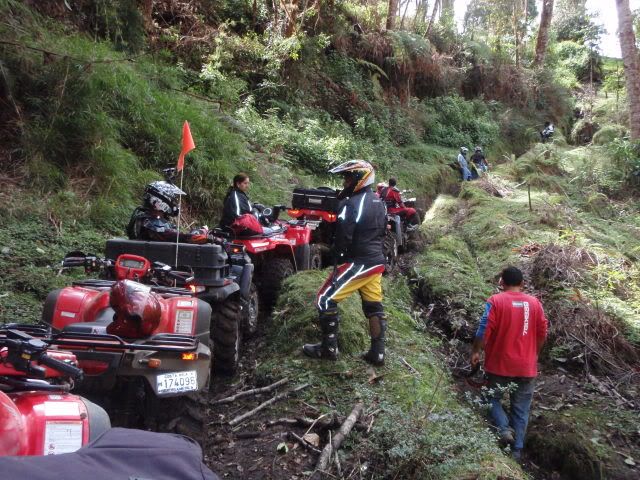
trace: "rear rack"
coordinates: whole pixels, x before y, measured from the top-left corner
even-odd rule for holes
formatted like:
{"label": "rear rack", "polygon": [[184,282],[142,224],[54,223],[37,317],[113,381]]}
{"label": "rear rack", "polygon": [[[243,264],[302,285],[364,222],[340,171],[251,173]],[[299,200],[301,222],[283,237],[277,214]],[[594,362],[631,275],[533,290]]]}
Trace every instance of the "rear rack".
{"label": "rear rack", "polygon": [[77,333],[64,332],[54,335],[48,339],[43,340],[52,345],[67,347],[78,347],[108,349],[148,351],[179,352],[186,352],[196,350],[199,344],[199,340],[194,337],[177,334],[165,333],[157,334],[144,341],[144,343],[128,342],[117,335],[86,333]]}
{"label": "rear rack", "polygon": [[196,350],[199,345],[199,340],[194,337],[180,334],[168,333],[161,333],[154,335],[147,339],[143,343],[129,342],[116,335],[106,334],[62,332],[58,334],[52,334],[50,328],[39,325],[15,324],[0,325],[0,346],[6,337],[6,330],[12,329],[22,331],[50,345],[69,347],[96,348],[116,350],[178,352],[188,352]]}
{"label": "rear rack", "polygon": [[[187,288],[160,286],[156,285],[142,284],[151,288],[152,291],[161,295],[194,296],[193,292]],[[112,280],[92,279],[77,281],[71,284],[75,286],[99,290],[111,288],[116,282]]]}

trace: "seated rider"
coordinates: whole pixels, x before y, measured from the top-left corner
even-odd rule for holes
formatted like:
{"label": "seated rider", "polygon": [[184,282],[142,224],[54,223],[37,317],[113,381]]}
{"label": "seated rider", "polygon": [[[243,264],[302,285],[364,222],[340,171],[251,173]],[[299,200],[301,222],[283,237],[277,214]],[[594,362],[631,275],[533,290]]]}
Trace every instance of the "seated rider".
{"label": "seated rider", "polygon": [[[258,204],[252,204],[249,199],[247,193],[250,187],[250,180],[248,175],[244,173],[239,173],[233,177],[233,185],[230,187],[224,200],[222,217],[219,225],[224,228],[230,228],[237,236],[243,236],[269,234],[280,230],[279,226],[266,227],[261,224],[259,218],[262,212],[263,206]],[[267,224],[269,223],[267,219],[263,217],[263,221]]]}
{"label": "seated rider", "polygon": [[477,178],[479,173],[488,171],[488,163],[484,154],[481,146],[476,146],[474,150],[474,154],[472,155],[470,159],[473,163],[475,167],[475,176],[472,170],[472,177]]}
{"label": "seated rider", "polygon": [[543,142],[551,138],[554,132],[554,127],[552,123],[548,121],[545,124],[544,129],[540,132]]}
{"label": "seated rider", "polygon": [[388,186],[383,187],[378,191],[381,198],[386,204],[388,213],[398,215],[412,225],[419,225],[419,218],[416,210],[413,208],[405,206],[402,200],[400,191],[397,187],[397,178],[390,178],[388,182]]}
{"label": "seated rider", "polygon": [[143,198],[143,205],[135,208],[126,230],[129,239],[136,240],[191,243],[200,244],[212,242],[214,238],[209,235],[207,227],[190,233],[180,233],[176,225],[171,222],[170,217],[178,216],[179,210],[178,204],[180,195],[187,195],[180,188],[166,181],[155,181],[146,186]]}
{"label": "seated rider", "polygon": [[233,224],[235,220],[243,215],[252,213],[253,207],[248,197],[247,193],[250,187],[250,180],[248,175],[244,173],[239,173],[233,177],[233,184],[229,188],[224,200],[222,217],[220,223],[220,227],[229,227]]}

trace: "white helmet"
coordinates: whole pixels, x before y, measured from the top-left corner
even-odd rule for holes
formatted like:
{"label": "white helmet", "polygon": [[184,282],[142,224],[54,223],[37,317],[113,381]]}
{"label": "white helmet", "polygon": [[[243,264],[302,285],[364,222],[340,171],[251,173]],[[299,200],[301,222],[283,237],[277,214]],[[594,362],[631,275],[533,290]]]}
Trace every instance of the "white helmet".
{"label": "white helmet", "polygon": [[362,189],[367,186],[372,185],[375,181],[375,172],[373,167],[370,163],[363,160],[350,160],[339,165],[329,170],[329,173],[334,174],[352,175],[356,181],[352,190],[354,193]]}

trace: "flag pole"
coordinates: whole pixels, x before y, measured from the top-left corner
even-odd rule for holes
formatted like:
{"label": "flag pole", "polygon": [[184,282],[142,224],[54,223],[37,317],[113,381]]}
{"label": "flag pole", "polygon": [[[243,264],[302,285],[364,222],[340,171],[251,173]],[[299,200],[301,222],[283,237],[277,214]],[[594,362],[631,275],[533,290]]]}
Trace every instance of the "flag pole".
{"label": "flag pole", "polygon": [[[179,204],[178,208],[179,210],[178,214],[177,227],[176,244],[176,248],[175,263],[174,268],[178,269],[178,262],[179,240],[180,231],[181,217],[182,210],[181,207],[181,203],[183,195],[179,195]],[[184,168],[180,172],[180,185],[179,187],[182,191],[183,185]]]}

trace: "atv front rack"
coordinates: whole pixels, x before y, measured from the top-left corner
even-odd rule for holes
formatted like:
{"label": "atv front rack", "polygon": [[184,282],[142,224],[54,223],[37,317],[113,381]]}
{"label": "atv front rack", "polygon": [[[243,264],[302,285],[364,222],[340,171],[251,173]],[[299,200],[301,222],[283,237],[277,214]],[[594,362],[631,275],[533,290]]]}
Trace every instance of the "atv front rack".
{"label": "atv front rack", "polygon": [[[144,284],[149,287],[150,287],[152,291],[161,295],[168,295],[187,296],[191,297],[194,295],[192,291],[185,288],[154,285],[150,285]],[[111,288],[116,282],[112,280],[92,279],[77,281],[71,284],[75,286],[98,290]]]}

